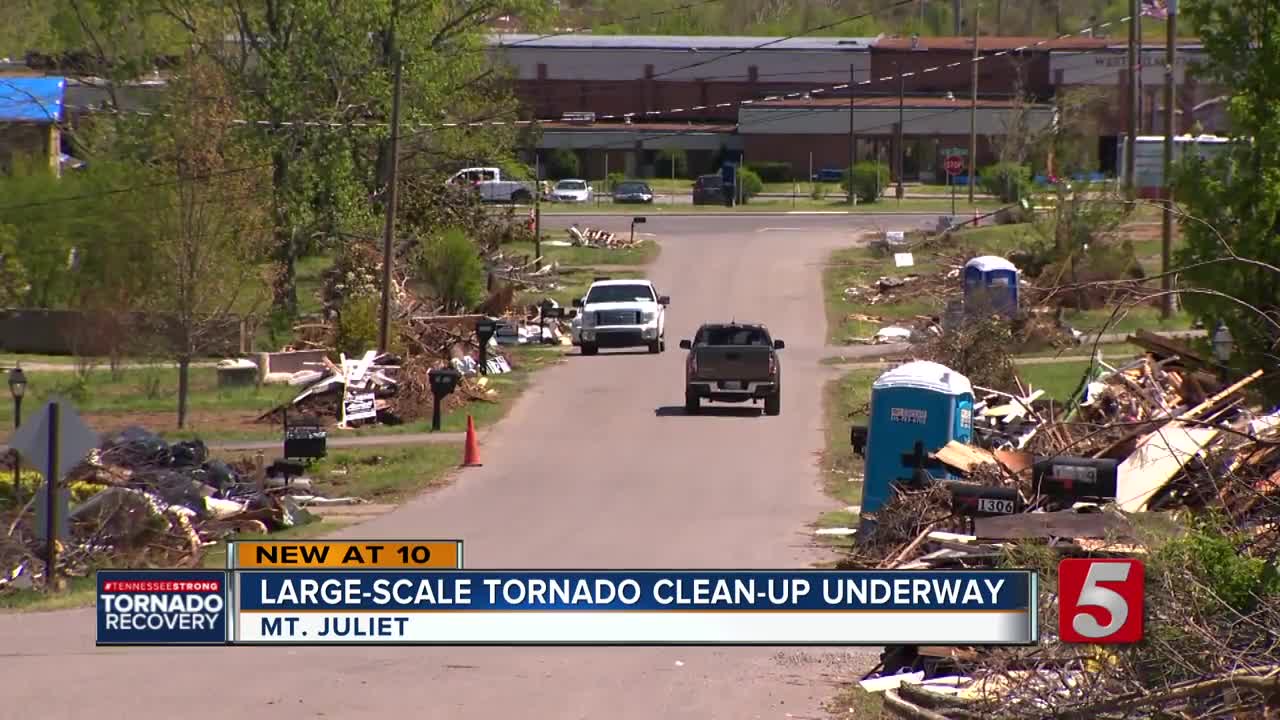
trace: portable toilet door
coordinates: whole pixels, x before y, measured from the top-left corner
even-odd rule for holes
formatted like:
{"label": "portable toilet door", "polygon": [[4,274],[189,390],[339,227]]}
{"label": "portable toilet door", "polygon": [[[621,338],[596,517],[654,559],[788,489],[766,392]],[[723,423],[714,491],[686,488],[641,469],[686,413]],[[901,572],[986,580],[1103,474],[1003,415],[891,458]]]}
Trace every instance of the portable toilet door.
{"label": "portable toilet door", "polygon": [[941,364],[917,360],[885,372],[871,386],[871,413],[866,442],[866,467],[861,508],[863,512],[875,512],[891,497],[893,482],[910,482],[919,466],[939,478],[953,477],[940,463],[927,456],[953,440],[967,443],[972,435],[973,394],[971,384],[965,376]]}
{"label": "portable toilet door", "polygon": [[966,305],[971,313],[988,310],[1009,315],[1015,313],[1018,307],[1019,270],[1010,261],[997,256],[980,256],[967,261],[963,272],[964,292]]}

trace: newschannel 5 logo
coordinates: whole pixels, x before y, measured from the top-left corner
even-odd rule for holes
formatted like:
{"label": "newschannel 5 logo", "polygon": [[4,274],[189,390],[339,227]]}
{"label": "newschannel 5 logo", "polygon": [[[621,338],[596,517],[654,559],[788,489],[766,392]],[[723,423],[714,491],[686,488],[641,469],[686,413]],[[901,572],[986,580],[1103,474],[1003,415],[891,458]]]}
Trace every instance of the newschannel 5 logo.
{"label": "newschannel 5 logo", "polygon": [[228,605],[227,574],[222,571],[196,570],[105,570],[97,572],[97,645],[190,645],[227,643]]}
{"label": "newschannel 5 logo", "polygon": [[1061,641],[1067,643],[1112,644],[1132,644],[1142,640],[1144,628],[1144,605],[1145,569],[1141,561],[1133,559],[1064,559],[1059,563],[1058,580],[1059,623],[1058,632]]}

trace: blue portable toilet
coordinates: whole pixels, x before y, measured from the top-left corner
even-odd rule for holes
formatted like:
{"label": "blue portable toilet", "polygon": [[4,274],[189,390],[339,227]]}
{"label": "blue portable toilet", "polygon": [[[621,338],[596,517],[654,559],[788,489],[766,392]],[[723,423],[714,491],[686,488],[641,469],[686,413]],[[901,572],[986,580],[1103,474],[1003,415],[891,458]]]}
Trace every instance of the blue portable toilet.
{"label": "blue portable toilet", "polygon": [[[980,256],[966,262],[963,273],[965,306],[992,310],[1006,314],[1016,313],[1018,306],[1019,271],[1009,260],[996,256]],[[980,303],[974,302],[984,296],[989,299],[989,303]]]}
{"label": "blue portable toilet", "polygon": [[953,440],[968,444],[972,438],[973,390],[967,377],[943,365],[927,361],[913,361],[883,373],[871,386],[870,419],[867,433],[865,473],[861,512],[876,512],[889,499],[893,481],[911,481],[918,463],[937,479],[956,479],[954,475],[928,455]]}

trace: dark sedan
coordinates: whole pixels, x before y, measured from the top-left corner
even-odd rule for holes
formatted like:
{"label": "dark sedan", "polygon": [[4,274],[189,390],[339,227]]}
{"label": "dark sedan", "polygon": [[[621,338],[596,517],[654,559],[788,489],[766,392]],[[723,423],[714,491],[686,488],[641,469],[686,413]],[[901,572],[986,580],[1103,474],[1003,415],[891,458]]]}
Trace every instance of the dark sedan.
{"label": "dark sedan", "polygon": [[654,194],[648,183],[633,181],[618,183],[613,192],[613,199],[615,203],[652,203],[654,199]]}

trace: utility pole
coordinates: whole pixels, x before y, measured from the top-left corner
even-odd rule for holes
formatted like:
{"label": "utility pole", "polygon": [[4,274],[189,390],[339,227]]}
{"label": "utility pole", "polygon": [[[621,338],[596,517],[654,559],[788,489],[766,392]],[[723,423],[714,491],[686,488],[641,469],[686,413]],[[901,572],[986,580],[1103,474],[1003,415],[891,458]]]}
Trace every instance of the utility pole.
{"label": "utility pole", "polygon": [[1130,0],[1128,51],[1129,75],[1127,103],[1127,133],[1124,159],[1125,163],[1124,184],[1128,200],[1132,200],[1136,197],[1135,178],[1135,152],[1137,129],[1137,79],[1138,73],[1137,40],[1137,19],[1139,12],[1139,0]]}
{"label": "utility pole", "polygon": [[[541,222],[540,201],[542,193],[540,158],[536,146],[534,150],[535,160],[534,206],[534,231],[535,253],[535,270],[541,270]],[[606,148],[606,156],[608,151]]]}
{"label": "utility pole", "polygon": [[973,54],[971,64],[971,93],[970,136],[967,181],[968,191],[968,200],[971,206],[974,202],[974,192],[977,164],[977,150],[976,127],[978,89],[979,65],[980,60],[978,27],[980,7],[980,3],[975,2],[973,8],[972,25]]}
{"label": "utility pole", "polygon": [[392,285],[393,243],[397,197],[398,167],[403,51],[396,51],[391,126],[391,136],[386,204],[386,214],[384,223],[382,285],[379,343],[379,353],[386,353],[389,347],[390,313],[390,300]]}
{"label": "utility pole", "polygon": [[850,64],[849,89],[849,163],[845,178],[848,185],[848,204],[853,206],[855,198],[852,176],[852,169],[856,162],[856,141],[854,112],[855,100],[856,64]]}
{"label": "utility pole", "polygon": [[904,123],[905,87],[905,76],[895,64],[895,70],[899,80],[899,107],[897,129],[897,151],[896,155],[897,177],[896,194],[899,206],[905,194],[903,182],[904,162],[904,136],[905,132]]}
{"label": "utility pole", "polygon": [[1161,317],[1167,319],[1173,315],[1175,298],[1172,294],[1171,255],[1173,224],[1173,186],[1172,173],[1174,158],[1174,138],[1177,131],[1175,109],[1176,57],[1177,53],[1176,36],[1177,0],[1168,0],[1167,5],[1166,61],[1164,98],[1165,106],[1165,131],[1163,164],[1165,199],[1162,218],[1162,288]]}

